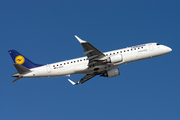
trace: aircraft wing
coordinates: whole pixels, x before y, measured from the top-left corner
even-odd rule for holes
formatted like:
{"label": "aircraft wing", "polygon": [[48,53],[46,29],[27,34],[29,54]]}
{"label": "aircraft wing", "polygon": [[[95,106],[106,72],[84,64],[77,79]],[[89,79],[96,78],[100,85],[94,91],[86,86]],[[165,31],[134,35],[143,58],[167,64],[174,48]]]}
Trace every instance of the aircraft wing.
{"label": "aircraft wing", "polygon": [[68,80],[71,84],[76,85],[81,84],[87,81],[96,76],[96,74],[86,74],[81,80],[76,83],[72,81],[69,79]]}
{"label": "aircraft wing", "polygon": [[79,42],[80,42],[84,49],[84,53],[82,53],[87,55],[85,56],[87,56],[89,61],[89,65],[97,63],[97,60],[99,60],[104,57],[106,56],[100,51],[92,45],[86,41],[82,40],[77,36],[75,34],[75,36]]}
{"label": "aircraft wing", "polygon": [[[106,57],[106,55],[104,54],[92,45],[86,41],[85,41],[81,39],[77,36],[75,34],[75,36],[77,39],[81,44],[84,49],[84,53],[82,54],[86,54],[87,58],[88,61],[89,59],[89,63],[88,66],[91,67],[91,65],[95,66],[101,64],[103,64],[102,60],[103,61]],[[86,74],[81,80],[76,83],[72,81],[69,79],[68,80],[71,84],[76,85],[81,84],[89,80],[95,76],[101,74],[101,72],[97,72],[99,73]],[[104,72],[103,70],[102,72]]]}

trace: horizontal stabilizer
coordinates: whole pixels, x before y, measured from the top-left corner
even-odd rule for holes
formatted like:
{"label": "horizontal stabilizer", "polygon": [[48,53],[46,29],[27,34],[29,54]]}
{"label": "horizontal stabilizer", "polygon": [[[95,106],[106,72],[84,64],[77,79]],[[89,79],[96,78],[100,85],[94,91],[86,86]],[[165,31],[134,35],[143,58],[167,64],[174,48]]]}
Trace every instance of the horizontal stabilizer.
{"label": "horizontal stabilizer", "polygon": [[24,74],[32,71],[27,68],[18,64],[14,64],[14,65],[17,70],[19,74]]}
{"label": "horizontal stabilizer", "polygon": [[21,77],[17,77],[13,82],[15,82],[21,79]]}

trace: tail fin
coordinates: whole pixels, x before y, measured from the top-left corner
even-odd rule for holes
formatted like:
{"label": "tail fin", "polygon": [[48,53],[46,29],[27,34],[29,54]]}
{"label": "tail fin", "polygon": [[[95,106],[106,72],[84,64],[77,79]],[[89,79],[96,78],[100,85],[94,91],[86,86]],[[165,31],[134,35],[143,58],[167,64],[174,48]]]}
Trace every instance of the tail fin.
{"label": "tail fin", "polygon": [[36,64],[32,62],[24,56],[15,50],[10,50],[8,51],[12,58],[14,62],[15,63],[23,66],[29,69],[41,66],[43,65],[37,64]]}

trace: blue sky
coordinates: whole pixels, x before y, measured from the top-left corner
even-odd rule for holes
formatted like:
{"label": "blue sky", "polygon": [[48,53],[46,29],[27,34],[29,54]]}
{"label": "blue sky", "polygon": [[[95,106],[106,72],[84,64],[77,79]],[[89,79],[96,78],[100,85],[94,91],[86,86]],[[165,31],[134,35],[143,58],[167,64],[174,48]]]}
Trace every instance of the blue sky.
{"label": "blue sky", "polygon": [[[179,53],[180,35],[180,13],[179,1],[171,0],[165,0],[161,1],[155,0],[144,1],[140,0],[136,1],[129,0],[129,1],[122,0],[106,1],[63,1],[34,1],[16,1],[11,0],[7,1],[0,1],[0,32],[1,48],[0,46],[1,64],[0,97],[0,120],[38,120],[40,119],[47,120],[51,119],[56,120],[90,120],[94,119],[101,120],[107,120],[111,119],[116,120],[157,120],[161,119],[166,120],[180,120],[180,78],[179,74],[180,70],[180,57]],[[15,79],[10,76],[17,71],[13,66],[13,62],[7,51],[13,49],[17,50],[35,63],[44,64],[66,60],[83,56],[83,48],[75,38],[74,35],[77,35],[84,40],[89,42],[103,52],[140,44],[152,42],[157,42],[171,47],[173,51],[165,55],[150,59],[135,62],[120,66],[120,75],[113,78],[96,77],[81,85],[73,86],[67,81],[68,77],[42,78],[25,78],[13,83],[11,82]],[[79,81],[84,75],[73,75],[69,78],[75,81]]]}

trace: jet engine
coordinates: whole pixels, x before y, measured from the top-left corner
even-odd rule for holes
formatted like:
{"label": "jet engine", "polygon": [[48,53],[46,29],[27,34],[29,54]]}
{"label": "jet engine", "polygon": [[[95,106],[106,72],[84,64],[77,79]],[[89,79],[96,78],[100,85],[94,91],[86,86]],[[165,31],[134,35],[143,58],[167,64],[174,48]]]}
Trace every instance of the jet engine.
{"label": "jet engine", "polygon": [[111,78],[109,77],[114,77],[119,75],[120,73],[119,69],[117,68],[113,69],[107,71],[100,76]]}
{"label": "jet engine", "polygon": [[106,63],[116,63],[124,61],[123,60],[122,56],[123,55],[120,54],[111,56],[102,62]]}

